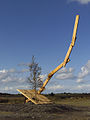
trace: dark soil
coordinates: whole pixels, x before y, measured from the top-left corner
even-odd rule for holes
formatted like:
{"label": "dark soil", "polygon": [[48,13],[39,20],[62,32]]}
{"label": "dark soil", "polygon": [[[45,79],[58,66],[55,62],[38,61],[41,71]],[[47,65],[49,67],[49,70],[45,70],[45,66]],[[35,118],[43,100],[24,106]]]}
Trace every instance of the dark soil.
{"label": "dark soil", "polygon": [[28,103],[26,104],[0,104],[0,120],[90,120],[90,114],[89,116],[90,110],[90,108],[81,108],[72,106],[64,105],[51,104],[43,105],[36,105]]}

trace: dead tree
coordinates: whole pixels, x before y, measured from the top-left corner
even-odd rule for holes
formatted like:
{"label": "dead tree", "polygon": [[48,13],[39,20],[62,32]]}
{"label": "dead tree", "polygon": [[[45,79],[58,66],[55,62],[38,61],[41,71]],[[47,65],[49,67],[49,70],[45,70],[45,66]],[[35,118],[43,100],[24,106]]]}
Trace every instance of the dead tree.
{"label": "dead tree", "polygon": [[30,74],[28,78],[28,81],[30,85],[32,88],[33,89],[35,90],[35,100],[36,98],[38,88],[40,88],[41,87],[43,83],[40,76],[41,74],[41,66],[40,68],[38,64],[35,60],[35,58],[33,55],[32,58],[31,64],[28,65]]}

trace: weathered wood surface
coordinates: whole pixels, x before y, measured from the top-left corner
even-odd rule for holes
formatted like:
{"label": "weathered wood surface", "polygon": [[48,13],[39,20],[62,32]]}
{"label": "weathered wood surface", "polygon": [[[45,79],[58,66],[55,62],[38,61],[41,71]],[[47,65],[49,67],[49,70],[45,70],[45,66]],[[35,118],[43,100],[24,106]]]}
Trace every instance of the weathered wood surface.
{"label": "weathered wood surface", "polygon": [[35,90],[31,90],[21,89],[16,89],[28,99],[27,102],[30,101],[34,103],[35,104],[48,104],[52,103],[48,98],[43,95],[37,93],[36,95],[36,99],[35,96]]}

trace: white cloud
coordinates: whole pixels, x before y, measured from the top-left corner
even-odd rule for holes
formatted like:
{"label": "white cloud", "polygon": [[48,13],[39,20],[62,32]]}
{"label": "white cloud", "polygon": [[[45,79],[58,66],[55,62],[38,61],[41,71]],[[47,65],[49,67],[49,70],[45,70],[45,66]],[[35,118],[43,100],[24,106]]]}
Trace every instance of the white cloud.
{"label": "white cloud", "polygon": [[40,77],[42,81],[46,79],[47,75],[46,74],[44,75],[40,75]]}
{"label": "white cloud", "polygon": [[71,67],[68,69],[65,67],[62,68],[62,69],[57,72],[60,73],[72,73],[74,70],[75,69]]}
{"label": "white cloud", "polygon": [[18,84],[17,86],[13,85],[14,86],[8,86],[10,85],[2,86],[4,87],[0,89],[0,92],[7,93],[13,93],[11,94],[16,93],[20,93],[16,90],[19,89],[30,89],[30,86],[28,85],[24,85],[20,84],[22,85]]}
{"label": "white cloud", "polygon": [[79,83],[83,83],[84,81],[84,80],[79,78],[79,80],[78,78],[76,82]]}
{"label": "white cloud", "polygon": [[78,2],[82,4],[88,4],[90,1],[90,0],[67,0],[70,2],[74,2],[74,1]]}
{"label": "white cloud", "polygon": [[90,71],[89,70],[86,65],[82,67],[81,70],[81,71],[78,75],[79,78],[83,78],[88,75]]}
{"label": "white cloud", "polygon": [[2,70],[0,70],[0,73],[6,73],[8,71],[4,69]]}
{"label": "white cloud", "polygon": [[0,73],[0,82],[3,78],[4,79],[8,76],[7,73]]}
{"label": "white cloud", "polygon": [[[50,91],[57,92],[79,92],[77,91],[81,92],[85,90],[86,90],[86,92],[90,90],[90,84],[84,84],[89,81],[85,80],[86,76],[90,75],[90,60],[88,60],[88,62],[83,66],[81,68],[80,72],[76,75],[74,75],[74,69],[71,67],[67,69],[68,68],[63,68],[59,71],[57,73],[55,76],[56,79],[60,79],[58,80],[55,80],[54,84],[49,84],[49,86],[46,86],[46,89],[49,93]],[[17,90],[15,89],[26,89],[30,88],[30,86],[27,81],[28,81],[26,76],[25,75],[29,74],[27,73],[23,74],[23,72],[28,72],[28,70],[27,69],[21,70],[19,71],[15,69],[11,69],[7,70],[8,69],[2,69],[4,70],[0,70],[0,82],[1,86],[0,88],[0,92],[3,92],[16,93]],[[71,81],[69,85],[67,82],[60,81],[59,80],[72,80],[73,78],[73,82]],[[48,76],[45,74],[40,76],[42,80],[46,80],[44,79]],[[50,82],[53,83],[53,81]],[[60,84],[58,83],[60,82]]]}
{"label": "white cloud", "polygon": [[77,78],[77,83],[81,83],[84,82],[84,78],[89,75],[90,75],[90,61],[89,59],[86,65],[85,63],[85,65],[81,67],[81,71],[78,73]]}
{"label": "white cloud", "polygon": [[12,82],[17,82],[18,84],[23,83],[27,80],[26,79],[22,77],[13,76],[9,75],[7,75],[7,77],[3,79],[1,79],[2,84],[3,83],[7,83],[10,84]]}
{"label": "white cloud", "polygon": [[61,73],[63,74],[58,74],[56,77],[56,79],[58,79],[62,80],[69,79],[73,78],[73,74],[71,73],[65,74],[67,73]]}
{"label": "white cloud", "polygon": [[57,74],[55,78],[58,79],[63,80],[68,79],[72,79],[76,77],[73,75],[74,68],[73,70],[73,68],[65,69],[67,68],[62,68]]}
{"label": "white cloud", "polygon": [[[4,70],[0,70],[0,83],[2,86],[0,88],[0,92],[15,93],[17,92],[17,89],[25,89],[30,88],[30,84],[28,82],[28,76],[27,76],[24,74],[22,73],[28,71],[27,69],[21,70],[19,71],[15,69],[11,69],[7,70],[8,69],[2,69]],[[46,75],[42,75],[40,76],[42,80],[46,78]]]}
{"label": "white cloud", "polygon": [[78,85],[77,88],[80,89],[89,89],[90,91],[90,84],[84,84],[82,85]]}
{"label": "white cloud", "polygon": [[49,86],[48,85],[47,90],[52,91],[57,91],[65,88],[63,87],[65,86],[57,85],[52,85],[54,86]]}
{"label": "white cloud", "polygon": [[21,75],[22,71],[19,71],[15,69],[8,69],[10,70],[2,69],[4,70],[0,70],[0,83],[2,86],[0,88],[0,92],[8,92],[6,93],[10,92],[11,94],[12,90],[14,92],[18,91],[16,89],[16,87],[19,88],[19,86],[23,86],[24,84],[25,88],[28,84],[27,83],[27,79],[22,73]]}
{"label": "white cloud", "polygon": [[13,87],[9,87],[7,86],[2,90],[7,91],[13,90]]}
{"label": "white cloud", "polygon": [[8,76],[0,81],[3,83],[10,82],[15,78],[12,79],[10,76]]}
{"label": "white cloud", "polygon": [[85,65],[81,67],[81,69],[76,78],[77,78],[76,82],[79,83],[84,83],[88,80],[85,80],[85,76],[86,78],[89,74],[90,76],[90,60],[88,60],[88,61]]}

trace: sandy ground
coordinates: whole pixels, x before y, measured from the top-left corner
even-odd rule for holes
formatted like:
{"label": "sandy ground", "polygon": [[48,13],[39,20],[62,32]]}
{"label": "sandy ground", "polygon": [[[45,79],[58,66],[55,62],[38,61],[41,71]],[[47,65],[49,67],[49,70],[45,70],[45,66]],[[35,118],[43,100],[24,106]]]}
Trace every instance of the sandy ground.
{"label": "sandy ground", "polygon": [[28,103],[26,104],[0,104],[0,120],[90,120],[90,108],[88,107],[77,107],[65,105],[50,104],[46,105],[36,105]]}

